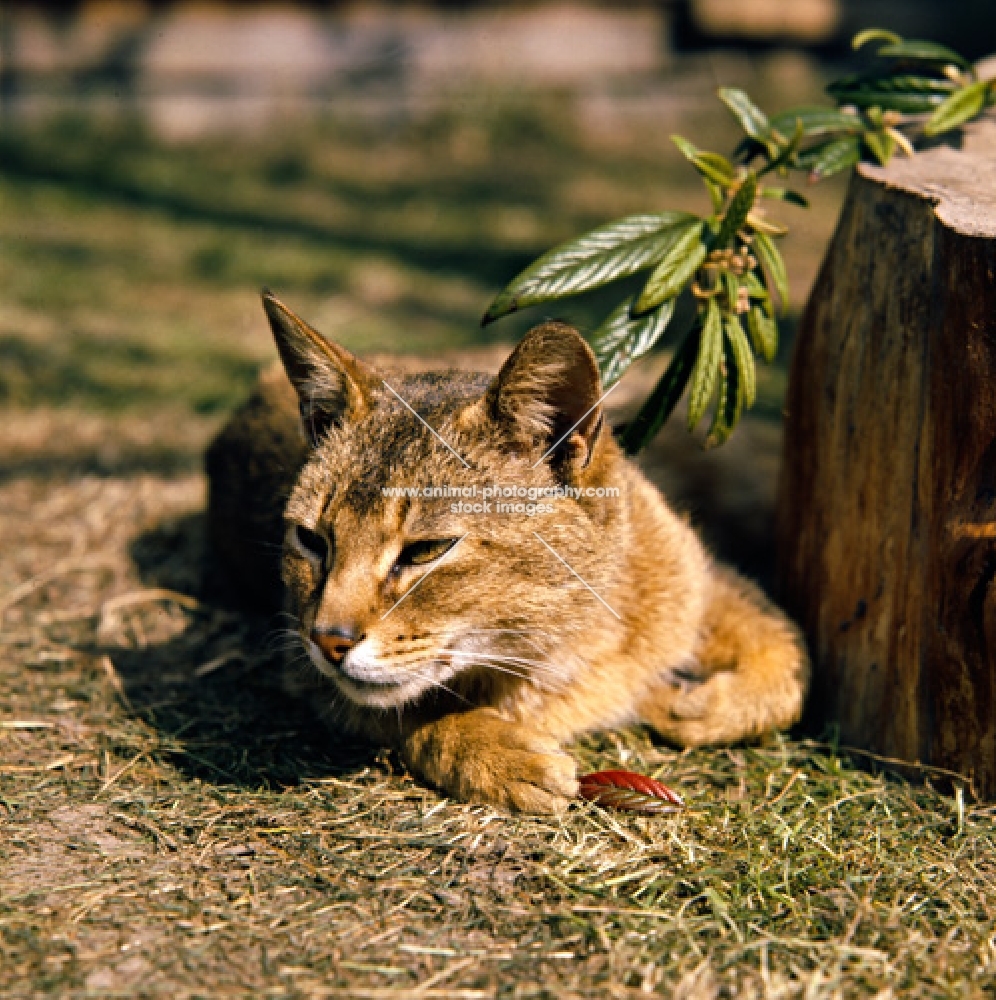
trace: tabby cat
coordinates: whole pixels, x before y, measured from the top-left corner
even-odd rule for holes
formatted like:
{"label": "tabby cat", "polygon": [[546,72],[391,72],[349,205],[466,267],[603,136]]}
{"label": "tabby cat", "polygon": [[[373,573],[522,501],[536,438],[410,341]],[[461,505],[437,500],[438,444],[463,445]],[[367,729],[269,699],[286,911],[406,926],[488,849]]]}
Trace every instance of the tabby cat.
{"label": "tabby cat", "polygon": [[752,584],[710,558],[694,532],[622,453],[603,417],[600,376],[591,350],[574,328],[546,322],[525,335],[495,377],[454,372],[414,376],[378,371],[326,340],[266,291],[262,298],[283,366],[266,372],[252,398],[233,416],[208,450],[210,529],[216,554],[249,601],[290,612],[309,662],[314,700],[345,729],[398,748],[412,771],[450,795],[529,812],[559,812],[577,794],[576,764],[561,746],[583,732],[643,721],[678,747],[733,742],[789,725],[799,717],[810,669],[798,630]]}

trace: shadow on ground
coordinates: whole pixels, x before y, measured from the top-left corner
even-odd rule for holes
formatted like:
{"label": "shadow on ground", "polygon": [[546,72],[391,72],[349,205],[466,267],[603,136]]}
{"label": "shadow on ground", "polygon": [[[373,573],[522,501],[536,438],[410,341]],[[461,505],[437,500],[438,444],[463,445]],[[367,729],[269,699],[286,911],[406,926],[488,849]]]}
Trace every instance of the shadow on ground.
{"label": "shadow on ground", "polygon": [[[10,177],[56,183],[95,201],[102,200],[130,208],[159,210],[182,222],[208,224],[221,229],[253,229],[276,237],[291,236],[323,245],[333,242],[352,253],[389,252],[393,258],[412,267],[458,273],[498,287],[529,264],[536,255],[533,249],[503,247],[486,238],[428,239],[424,234],[374,233],[359,217],[336,224],[259,205],[251,207],[190,191],[159,187],[133,175],[98,148],[89,156],[77,156],[74,161],[52,157],[47,150],[37,148],[28,137],[0,139],[4,174]],[[361,205],[373,198],[378,208],[393,203],[407,204],[415,196],[426,198],[426,184],[391,192],[365,190],[325,180],[324,190]],[[506,187],[498,181],[470,188],[448,182],[444,191],[448,199],[506,193]],[[548,191],[535,192],[533,200],[542,200]],[[521,202],[521,184],[516,195]]]}
{"label": "shadow on ground", "polygon": [[[347,774],[376,763],[376,750],[326,728],[309,706],[285,690],[283,646],[291,641],[279,618],[252,617],[234,609],[222,583],[205,572],[204,516],[197,513],[149,530],[136,537],[130,550],[143,585],[196,598],[185,618],[187,624],[164,641],[132,644],[138,636],[121,634],[101,648],[113,658],[130,709],[154,726],[162,736],[165,757],[187,776],[209,782],[254,789],[289,787],[307,780]],[[141,619],[128,615],[128,630],[143,629]],[[155,621],[146,624],[150,634],[158,628]],[[111,633],[116,625],[111,619],[104,632]]]}
{"label": "shadow on ground", "polygon": [[0,467],[0,484],[27,478],[46,480],[61,480],[83,477],[113,478],[150,474],[174,477],[195,471],[200,463],[200,456],[192,456],[186,448],[167,445],[156,449],[121,447],[114,443],[111,447],[95,447],[70,454],[54,452],[17,456],[5,459]]}

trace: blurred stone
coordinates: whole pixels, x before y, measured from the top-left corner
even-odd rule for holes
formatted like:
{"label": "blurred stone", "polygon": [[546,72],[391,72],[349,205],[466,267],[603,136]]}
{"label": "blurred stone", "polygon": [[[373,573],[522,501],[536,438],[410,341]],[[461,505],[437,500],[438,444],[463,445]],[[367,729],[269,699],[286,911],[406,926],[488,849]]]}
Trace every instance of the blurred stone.
{"label": "blurred stone", "polygon": [[788,40],[809,44],[830,42],[837,36],[842,16],[840,0],[752,0],[748,3],[738,0],[690,0],[690,11],[693,23],[702,34],[757,40]]}

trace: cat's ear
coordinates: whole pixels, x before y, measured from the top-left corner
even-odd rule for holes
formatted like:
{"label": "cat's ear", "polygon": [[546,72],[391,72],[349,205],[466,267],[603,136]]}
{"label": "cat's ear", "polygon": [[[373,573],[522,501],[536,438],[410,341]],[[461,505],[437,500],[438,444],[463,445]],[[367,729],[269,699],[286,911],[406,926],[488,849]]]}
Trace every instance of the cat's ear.
{"label": "cat's ear", "polygon": [[574,469],[583,469],[589,462],[604,423],[600,404],[602,389],[596,360],[589,346],[575,329],[563,323],[548,322],[530,330],[508,358],[488,390],[484,402],[489,417],[514,447],[525,446],[548,454],[552,460]]}
{"label": "cat's ear", "polygon": [[361,419],[370,411],[373,390],[381,381],[370,368],[343,348],[328,341],[291,311],[268,290],[263,290],[262,300],[283,366],[298,395],[305,434],[313,447],[331,426]]}

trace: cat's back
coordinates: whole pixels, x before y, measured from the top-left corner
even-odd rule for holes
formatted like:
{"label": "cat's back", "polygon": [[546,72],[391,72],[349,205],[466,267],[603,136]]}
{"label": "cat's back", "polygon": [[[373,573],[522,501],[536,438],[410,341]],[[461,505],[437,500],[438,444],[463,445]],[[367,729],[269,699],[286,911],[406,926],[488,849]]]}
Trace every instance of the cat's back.
{"label": "cat's back", "polygon": [[283,513],[285,502],[309,453],[300,427],[297,397],[282,368],[276,365],[265,369],[249,399],[236,409],[207,449],[205,463],[209,484],[208,527],[212,564],[210,569],[232,586],[238,598],[259,610],[276,611],[280,600],[279,574],[283,527]]}

